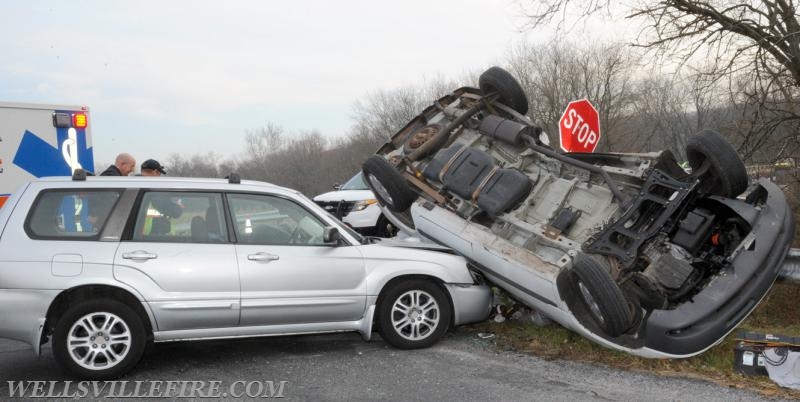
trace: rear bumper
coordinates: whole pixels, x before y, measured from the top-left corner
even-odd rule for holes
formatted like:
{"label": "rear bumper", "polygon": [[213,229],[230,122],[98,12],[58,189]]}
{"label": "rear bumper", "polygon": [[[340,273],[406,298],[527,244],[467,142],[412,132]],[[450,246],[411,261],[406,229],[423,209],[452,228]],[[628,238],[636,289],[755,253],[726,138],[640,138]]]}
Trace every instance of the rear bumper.
{"label": "rear bumper", "polygon": [[59,292],[58,290],[0,289],[0,338],[5,338],[17,340],[31,344],[37,352],[42,331],[48,308]]}
{"label": "rear bumper", "polygon": [[446,284],[445,285],[452,299],[454,309],[454,324],[459,325],[487,320],[490,312],[492,296],[490,288],[484,284],[476,285],[468,285]]}
{"label": "rear bumper", "polygon": [[655,310],[647,320],[646,335],[646,347],[664,353],[677,356],[687,356],[697,354],[714,345],[744,320],[766,294],[777,277],[785,257],[791,245],[794,232],[794,225],[792,213],[780,189],[769,181],[763,180],[758,183],[767,193],[767,200],[755,220],[751,234],[754,241],[752,246],[740,252],[731,263],[730,269],[712,280],[706,288],[694,297],[692,301],[672,310]]}

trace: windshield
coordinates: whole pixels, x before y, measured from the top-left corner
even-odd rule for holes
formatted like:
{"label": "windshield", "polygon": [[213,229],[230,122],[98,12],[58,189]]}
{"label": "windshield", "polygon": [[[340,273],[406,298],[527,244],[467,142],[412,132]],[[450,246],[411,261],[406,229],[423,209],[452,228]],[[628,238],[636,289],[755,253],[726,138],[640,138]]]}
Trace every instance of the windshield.
{"label": "windshield", "polygon": [[363,173],[359,172],[340,187],[340,190],[369,190],[369,188],[365,182],[363,178]]}

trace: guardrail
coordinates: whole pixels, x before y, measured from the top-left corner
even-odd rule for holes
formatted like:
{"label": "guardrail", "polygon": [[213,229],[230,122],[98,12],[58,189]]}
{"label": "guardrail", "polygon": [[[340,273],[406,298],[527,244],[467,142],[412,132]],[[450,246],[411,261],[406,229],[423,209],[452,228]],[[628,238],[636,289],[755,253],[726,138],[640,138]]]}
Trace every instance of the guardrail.
{"label": "guardrail", "polygon": [[789,252],[785,259],[779,275],[782,278],[786,279],[800,282],[800,249],[792,248]]}

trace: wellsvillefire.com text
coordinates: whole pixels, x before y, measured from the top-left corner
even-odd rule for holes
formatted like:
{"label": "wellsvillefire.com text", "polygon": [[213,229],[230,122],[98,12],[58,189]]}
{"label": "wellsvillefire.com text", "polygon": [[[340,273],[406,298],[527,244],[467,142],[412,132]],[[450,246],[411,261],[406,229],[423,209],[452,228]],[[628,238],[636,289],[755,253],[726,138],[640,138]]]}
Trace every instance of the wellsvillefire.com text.
{"label": "wellsvillefire.com text", "polygon": [[223,387],[222,381],[82,381],[78,382],[68,381],[8,381],[10,398],[72,398],[76,399],[97,398],[275,398],[283,398],[289,381],[236,381],[227,386]]}

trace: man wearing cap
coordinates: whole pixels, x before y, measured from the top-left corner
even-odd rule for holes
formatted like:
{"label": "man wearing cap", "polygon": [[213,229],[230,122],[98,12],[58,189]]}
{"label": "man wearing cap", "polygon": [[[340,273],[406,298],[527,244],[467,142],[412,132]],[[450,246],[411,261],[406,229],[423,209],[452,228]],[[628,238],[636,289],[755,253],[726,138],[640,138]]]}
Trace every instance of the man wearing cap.
{"label": "man wearing cap", "polygon": [[157,176],[166,175],[166,172],[163,166],[157,161],[153,159],[149,159],[142,163],[141,168],[141,176]]}
{"label": "man wearing cap", "polygon": [[[157,215],[152,215],[148,212],[143,225],[141,234],[154,235],[154,234],[163,235],[173,232],[171,219],[177,219],[182,213],[183,208],[179,199],[173,199],[172,197],[156,196],[151,202],[151,208],[157,211]],[[159,176],[167,174],[164,168],[157,160],[152,159],[148,159],[141,164],[141,176]],[[155,226],[159,226],[157,230]]]}

